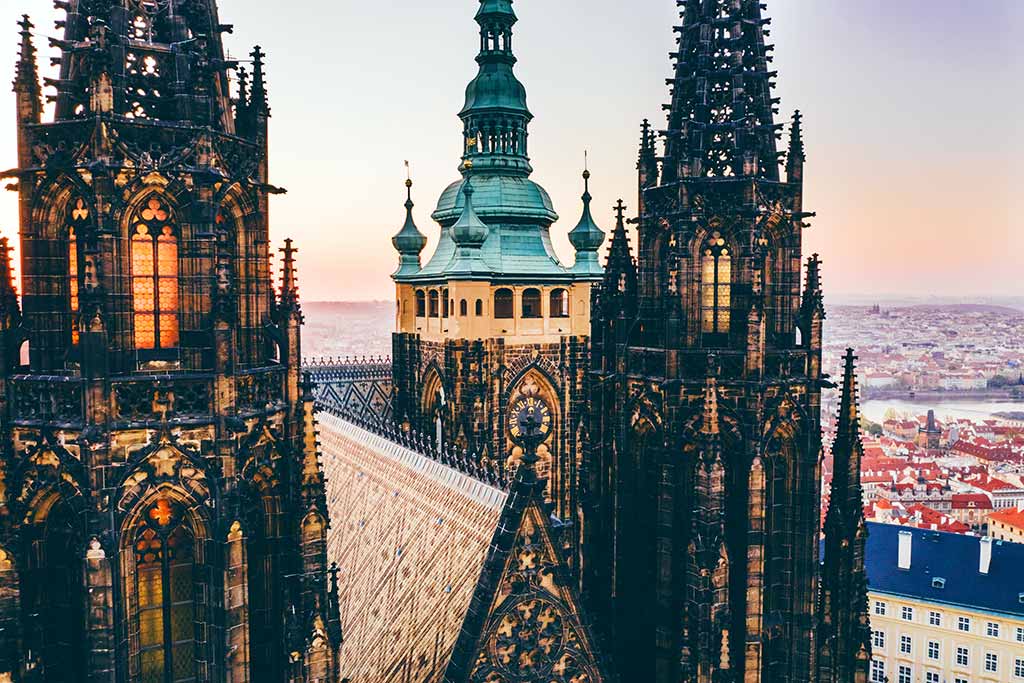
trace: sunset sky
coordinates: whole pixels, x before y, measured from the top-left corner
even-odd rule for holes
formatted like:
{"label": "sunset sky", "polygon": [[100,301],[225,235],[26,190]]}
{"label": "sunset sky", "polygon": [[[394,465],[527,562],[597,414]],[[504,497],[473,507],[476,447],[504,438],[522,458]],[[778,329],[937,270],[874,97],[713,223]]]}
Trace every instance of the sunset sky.
{"label": "sunset sky", "polygon": [[[826,291],[834,297],[899,295],[1020,296],[1024,243],[1019,217],[1024,213],[1024,47],[1024,2],[1016,0],[767,0],[784,121],[797,107],[804,112],[808,160],[805,204],[819,215],[806,235],[805,251],[823,255]],[[428,217],[443,187],[456,178],[462,141],[459,111],[465,86],[476,72],[476,0],[297,0],[284,4],[267,0],[219,0],[221,21],[236,25],[226,44],[234,57],[244,57],[257,42],[267,51],[271,108],[271,181],[290,192],[272,200],[272,239],[296,238],[302,296],[308,300],[391,299],[394,291],[389,276],[398,262],[389,240],[404,220],[404,159],[412,163],[417,224],[430,238],[425,257],[436,243],[438,228]],[[674,0],[516,0],[518,75],[526,86],[534,115],[529,144],[536,180],[548,189],[562,218],[553,229],[558,250],[570,264],[573,256],[565,236],[579,218],[583,153],[588,150],[598,224],[611,228],[611,206],[619,196],[636,205],[635,157],[641,118],[663,124],[676,10]],[[13,76],[19,15],[29,11],[41,36],[54,34],[52,0],[0,0],[5,83]],[[0,170],[15,166],[14,98],[4,87],[0,113]],[[17,233],[16,193],[0,192],[0,232]],[[48,56],[43,37],[36,44]]]}

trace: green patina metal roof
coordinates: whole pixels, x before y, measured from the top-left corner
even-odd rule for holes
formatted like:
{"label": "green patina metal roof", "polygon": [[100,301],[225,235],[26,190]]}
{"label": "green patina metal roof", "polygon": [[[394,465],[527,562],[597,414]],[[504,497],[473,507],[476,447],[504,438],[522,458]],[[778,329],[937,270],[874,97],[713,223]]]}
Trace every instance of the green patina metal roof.
{"label": "green patina metal roof", "polygon": [[506,63],[483,63],[478,74],[466,87],[465,104],[459,116],[483,113],[487,110],[499,110],[503,112],[515,112],[532,120],[532,115],[528,110],[526,98],[526,89],[514,74],[510,65]]}
{"label": "green patina metal roof", "polygon": [[597,251],[604,242],[605,234],[595,223],[590,208],[592,197],[589,191],[589,183],[590,173],[588,169],[583,172],[585,187],[582,197],[583,205],[583,212],[578,224],[569,234],[569,239],[576,250],[576,262],[573,267],[573,272],[579,275],[593,277],[596,281],[602,278],[604,270],[599,262]]}
{"label": "green patina metal roof", "polygon": [[392,241],[394,248],[400,253],[400,262],[398,270],[392,275],[396,278],[415,274],[420,268],[420,254],[427,244],[427,238],[419,230],[415,224],[412,211],[415,206],[411,198],[412,179],[406,181],[407,193],[407,200],[405,204],[406,212],[406,220],[399,232],[393,236]]}
{"label": "green patina metal roof", "polygon": [[[532,220],[538,223],[554,223],[559,218],[553,207],[549,194],[543,187],[527,178],[519,176],[489,175],[469,175],[472,179],[475,192],[473,202],[477,213],[486,220],[498,218],[514,221]],[[462,187],[467,180],[461,179],[450,184],[440,197],[432,218],[442,224],[449,223],[460,215],[464,203]]]}
{"label": "green patina metal roof", "polygon": [[[459,115],[464,124],[462,177],[443,191],[432,217],[442,226],[436,250],[427,265],[416,272],[401,271],[394,278],[400,281],[434,281],[454,277],[500,281],[567,282],[577,279],[592,279],[601,269],[596,263],[597,236],[590,231],[576,236],[584,248],[584,255],[571,270],[559,262],[552,245],[549,228],[559,218],[545,189],[528,178],[532,171],[527,152],[527,128],[533,116],[527,107],[526,89],[513,73],[516,59],[512,50],[512,28],[517,20],[510,0],[481,0],[476,19],[480,26],[479,72],[466,89],[466,102]],[[478,247],[462,239],[461,231],[452,231],[457,222],[480,221],[486,225],[486,236]],[[466,184],[471,183],[472,216],[466,212]]]}

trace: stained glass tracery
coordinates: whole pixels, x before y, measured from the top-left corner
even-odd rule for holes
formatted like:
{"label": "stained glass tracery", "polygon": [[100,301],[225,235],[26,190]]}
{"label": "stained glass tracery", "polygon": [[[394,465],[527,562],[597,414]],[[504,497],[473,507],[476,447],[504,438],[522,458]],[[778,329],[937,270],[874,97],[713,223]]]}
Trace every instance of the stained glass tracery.
{"label": "stained glass tracery", "polygon": [[731,297],[732,257],[724,239],[719,233],[715,232],[711,235],[702,252],[701,269],[701,290],[702,332],[709,334],[728,334],[731,323]]}
{"label": "stained glass tracery", "polygon": [[151,197],[138,215],[132,230],[132,275],[136,346],[141,349],[174,348],[179,342],[178,295],[178,237],[169,208],[156,197]]}
{"label": "stained glass tracery", "polygon": [[72,344],[79,344],[79,333],[77,317],[80,311],[80,280],[81,276],[80,237],[83,228],[89,219],[90,211],[84,200],[80,197],[75,199],[69,212],[67,232],[68,236],[68,267],[69,283],[68,288],[69,308],[72,318],[71,334]]}
{"label": "stained glass tracery", "polygon": [[136,568],[135,574],[139,636],[139,679],[145,683],[187,683],[195,680],[194,656],[195,652],[193,593],[193,538],[183,523],[177,506],[163,498],[153,504],[136,532],[134,545]]}

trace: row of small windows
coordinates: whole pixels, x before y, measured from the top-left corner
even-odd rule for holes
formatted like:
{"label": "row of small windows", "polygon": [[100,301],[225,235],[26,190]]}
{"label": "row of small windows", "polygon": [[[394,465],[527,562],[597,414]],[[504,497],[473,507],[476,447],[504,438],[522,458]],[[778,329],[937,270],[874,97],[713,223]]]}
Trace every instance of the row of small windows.
{"label": "row of small windows", "polygon": [[[870,679],[872,683],[889,683],[886,674],[885,660],[873,659],[871,663]],[[913,683],[913,666],[906,664],[898,664],[897,669],[897,683]],[[984,672],[996,674],[999,672],[999,659],[998,654],[989,652],[985,654]],[[969,653],[967,648],[959,647],[957,655],[957,667],[969,667]],[[1015,679],[1024,679],[1024,658],[1016,657],[1014,660],[1013,675]],[[938,671],[926,671],[924,679],[925,683],[940,683],[943,679]],[[968,679],[964,677],[954,677],[953,683],[969,683]]]}
{"label": "row of small windows", "polygon": [[[416,290],[416,317],[448,318],[455,309],[455,301],[448,298],[448,289],[439,291],[431,290],[428,294],[422,290]],[[498,319],[511,319],[515,317],[514,293],[511,289],[503,288],[495,291],[493,303],[494,317]],[[539,289],[530,288],[523,291],[521,303],[521,318],[532,319],[542,318],[542,294]],[[566,289],[554,289],[549,294],[550,318],[569,318],[569,295]],[[468,316],[468,303],[466,299],[461,299],[458,306],[459,316]],[[484,305],[482,299],[477,299],[474,306],[475,316],[483,316]]]}
{"label": "row of small windows", "polygon": [[[963,668],[969,668],[971,659],[970,647],[959,645],[955,649],[955,666]],[[928,640],[926,647],[926,659],[938,663],[941,658],[941,642],[934,640]],[[899,638],[899,654],[913,657],[913,637],[907,634],[901,634]],[[878,630],[872,630],[872,645],[875,652],[884,652],[886,648],[886,635],[884,631]],[[991,652],[985,652],[985,671],[997,673],[999,669],[999,657],[997,653]],[[1015,663],[1015,676],[1024,677],[1020,665],[1022,660],[1018,659]]]}
{"label": "row of small windows", "polygon": [[[970,633],[972,628],[972,621],[970,617],[961,615],[956,618],[956,631]],[[986,621],[985,626],[985,635],[994,638],[1000,638],[1002,633],[999,622]],[[928,613],[927,622],[929,626],[941,627],[943,623],[943,617],[941,612],[930,610]],[[911,606],[903,605],[900,609],[900,620],[911,622],[915,621],[915,609]],[[886,616],[888,611],[887,604],[883,601],[875,600],[873,611],[876,616]],[[1015,640],[1024,644],[1024,627],[1016,627]]]}

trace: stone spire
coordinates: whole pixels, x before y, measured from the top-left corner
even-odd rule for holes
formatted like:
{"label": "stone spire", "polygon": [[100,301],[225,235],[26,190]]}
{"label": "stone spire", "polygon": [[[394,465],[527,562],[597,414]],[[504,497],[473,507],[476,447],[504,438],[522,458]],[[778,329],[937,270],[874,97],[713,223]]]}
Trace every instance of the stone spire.
{"label": "stone spire", "polygon": [[589,169],[584,169],[583,176],[585,188],[582,196],[583,206],[583,212],[580,220],[576,227],[569,233],[569,239],[576,251],[576,261],[572,270],[583,279],[600,279],[604,272],[599,262],[597,253],[605,238],[605,234],[594,222],[591,211],[591,205],[592,197],[589,191],[589,180],[591,176]]}
{"label": "stone spire", "polygon": [[255,116],[259,116],[270,117],[270,110],[268,99],[264,68],[264,62],[265,54],[260,46],[256,45],[251,53],[253,64],[252,82],[250,100],[250,104],[252,111]]}
{"label": "stone spire", "polygon": [[60,77],[49,83],[57,89],[55,118],[59,121],[80,118],[84,112],[111,113],[131,119],[157,120],[210,127],[220,132],[234,133],[234,123],[229,83],[229,71],[238,65],[225,57],[221,34],[232,28],[219,22],[216,4],[213,0],[187,3],[177,0],[147,4],[147,9],[134,11],[131,4],[106,0],[56,2],[56,6],[68,14],[58,25],[64,27],[64,39],[52,41],[61,50]]}
{"label": "stone spire", "polygon": [[666,136],[664,173],[668,182],[680,177],[710,177],[751,176],[779,180],[779,159],[776,150],[775,99],[771,97],[774,73],[767,70],[773,46],[765,44],[767,19],[762,17],[762,3],[736,0],[676,0],[681,9],[682,24],[677,28],[679,48],[672,56],[676,62]]}
{"label": "stone spire", "polygon": [[802,113],[797,109],[794,113],[790,129],[789,149],[787,155],[786,169],[787,183],[802,182],[803,178],[803,167],[806,157],[802,131]]}
{"label": "stone spire", "polygon": [[294,247],[292,238],[286,238],[283,247],[279,250],[282,255],[280,301],[281,310],[287,312],[298,312],[300,308],[298,287],[295,264],[295,254],[298,250]]}
{"label": "stone spire", "polygon": [[[405,222],[400,231],[392,237],[392,244],[400,256],[399,267],[392,276],[396,280],[416,274],[420,270],[421,264],[420,255],[427,243],[427,239],[419,230],[415,224],[413,216],[414,203],[411,198],[411,190],[413,183],[410,176],[405,182],[407,193],[407,199],[405,203],[406,215]],[[408,169],[408,162],[405,163]]]}
{"label": "stone spire", "polygon": [[656,185],[658,181],[658,163],[655,139],[655,135],[648,119],[644,119],[641,128],[641,140],[637,167],[640,175],[640,192],[647,188]]}
{"label": "stone spire", "polygon": [[824,311],[823,294],[820,269],[821,261],[818,254],[814,254],[807,259],[806,272],[806,279],[803,299],[801,303],[802,314],[808,317],[815,312],[819,312],[824,319]]}
{"label": "stone spire", "polygon": [[245,68],[240,66],[237,70],[238,86],[238,97],[235,104],[235,118],[236,132],[240,135],[244,136],[249,134],[250,107],[249,74]]}
{"label": "stone spire", "polygon": [[870,631],[867,602],[867,584],[864,561],[867,530],[864,516],[860,470],[863,453],[860,432],[860,421],[854,351],[850,348],[846,352],[836,435],[832,448],[833,475],[829,505],[824,524],[825,550],[819,600],[819,683],[861,683],[867,680],[867,670],[871,652]]}
{"label": "stone spire", "polygon": [[525,88],[512,71],[517,60],[512,49],[513,27],[518,20],[511,6],[513,0],[480,0],[480,6],[475,18],[480,27],[480,51],[476,59],[479,66],[478,74],[467,86],[464,106],[459,115],[464,123],[464,150],[462,171],[465,176],[492,171],[504,174],[529,175],[532,171],[527,154],[528,125],[533,117],[527,106]]}
{"label": "stone spire", "polygon": [[[31,31],[35,27],[26,13],[19,23],[21,40],[18,60],[16,64],[16,72],[13,84],[15,92],[19,94],[19,121],[28,121],[38,123],[41,111],[41,93],[38,74],[37,55],[32,39]],[[27,106],[24,112],[21,106],[23,101]]]}
{"label": "stone spire", "polygon": [[29,139],[28,126],[41,123],[42,111],[41,90],[38,77],[37,57],[31,34],[33,27],[28,15],[24,15],[19,23],[21,40],[20,49],[13,86],[16,98],[17,138],[18,164],[22,169],[31,165],[32,151]]}
{"label": "stone spire", "polygon": [[614,208],[616,215],[616,225],[612,233],[607,262],[604,275],[604,282],[601,290],[603,303],[610,304],[613,299],[619,300],[621,305],[629,306],[635,298],[637,287],[637,276],[636,265],[632,256],[626,228],[625,212],[626,208],[621,198]]}
{"label": "stone spire", "polygon": [[11,330],[21,325],[21,312],[14,280],[14,275],[10,256],[11,248],[7,237],[0,237],[0,330]]}

